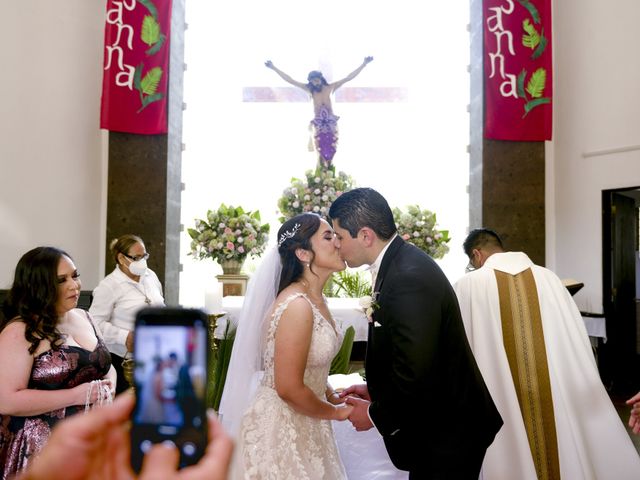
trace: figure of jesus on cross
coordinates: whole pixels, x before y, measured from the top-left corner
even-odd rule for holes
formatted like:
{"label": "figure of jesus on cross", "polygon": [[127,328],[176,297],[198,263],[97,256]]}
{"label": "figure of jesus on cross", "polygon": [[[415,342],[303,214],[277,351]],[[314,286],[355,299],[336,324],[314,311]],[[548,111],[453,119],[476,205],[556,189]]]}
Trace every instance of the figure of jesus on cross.
{"label": "figure of jesus on cross", "polygon": [[311,123],[314,129],[315,148],[319,156],[319,160],[325,167],[329,167],[335,154],[338,137],[337,122],[339,117],[333,114],[331,96],[339,87],[356,77],[374,57],[368,56],[358,68],[342,79],[329,84],[320,71],[311,71],[307,78],[307,83],[297,81],[279,69],[269,60],[265,62],[266,66],[274,71],[285,81],[305,91],[310,94],[314,105],[314,117]]}

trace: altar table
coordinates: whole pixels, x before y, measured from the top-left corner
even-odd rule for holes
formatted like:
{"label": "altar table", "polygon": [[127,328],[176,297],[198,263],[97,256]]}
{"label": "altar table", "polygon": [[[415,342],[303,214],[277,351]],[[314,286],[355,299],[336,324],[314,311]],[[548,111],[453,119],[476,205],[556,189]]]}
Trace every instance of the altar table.
{"label": "altar table", "polygon": [[[363,310],[359,305],[359,299],[351,298],[346,298],[328,297],[327,300],[329,308],[338,327],[344,332],[349,326],[353,326],[355,330],[355,336],[354,341],[367,341],[368,326],[368,322]],[[237,322],[244,298],[243,296],[226,296],[222,298],[222,309],[227,315],[218,321],[218,326],[215,333],[216,338],[222,338],[226,327],[227,319],[231,319],[232,325],[237,326]],[[583,314],[583,318],[588,334],[592,339],[601,338],[606,342],[606,333],[605,320],[604,316]]]}
{"label": "altar table", "polygon": [[[327,300],[329,309],[338,327],[344,332],[349,326],[353,326],[355,330],[355,336],[354,341],[367,341],[368,322],[363,310],[359,305],[359,299],[329,297]],[[237,326],[240,311],[243,303],[244,297],[240,296],[226,296],[222,298],[222,308],[226,315],[219,319],[215,333],[215,338],[221,338],[223,337],[227,322],[229,318],[233,326]]]}

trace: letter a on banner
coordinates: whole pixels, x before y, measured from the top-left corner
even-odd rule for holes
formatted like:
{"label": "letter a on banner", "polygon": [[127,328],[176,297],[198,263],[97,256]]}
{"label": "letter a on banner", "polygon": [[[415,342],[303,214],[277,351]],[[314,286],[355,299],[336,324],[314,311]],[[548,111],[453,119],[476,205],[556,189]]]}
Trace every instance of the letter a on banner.
{"label": "letter a on banner", "polygon": [[106,13],[103,72],[103,82],[100,127],[108,130],[140,134],[162,134],[167,132],[167,99],[169,67],[169,47],[171,16],[171,0],[108,0]]}
{"label": "letter a on banner", "polygon": [[551,140],[552,131],[552,66],[551,31],[551,0],[483,0],[484,41],[484,60],[485,116],[484,134],[486,138],[502,140],[529,141]]}

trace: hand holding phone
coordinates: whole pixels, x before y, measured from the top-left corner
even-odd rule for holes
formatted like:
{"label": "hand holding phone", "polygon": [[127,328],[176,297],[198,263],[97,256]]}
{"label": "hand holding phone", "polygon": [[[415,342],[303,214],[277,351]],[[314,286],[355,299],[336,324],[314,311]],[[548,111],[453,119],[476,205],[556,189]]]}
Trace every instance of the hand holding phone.
{"label": "hand holding phone", "polygon": [[164,307],[156,308],[142,309],[136,316],[134,343],[134,381],[136,396],[136,405],[132,415],[131,442],[131,460],[133,469],[139,473],[144,455],[154,444],[168,442],[176,446],[180,454],[179,467],[196,464],[204,453],[208,439],[205,397],[207,378],[207,358],[209,351],[206,314],[200,310]]}

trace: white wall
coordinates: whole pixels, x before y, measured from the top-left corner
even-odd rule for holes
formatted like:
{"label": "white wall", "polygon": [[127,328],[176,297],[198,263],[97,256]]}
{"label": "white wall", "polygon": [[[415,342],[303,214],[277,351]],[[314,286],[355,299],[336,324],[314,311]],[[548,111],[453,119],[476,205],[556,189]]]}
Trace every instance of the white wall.
{"label": "white wall", "polygon": [[554,125],[553,142],[547,144],[547,265],[562,278],[571,277],[586,285],[575,297],[580,309],[602,313],[602,246],[601,191],[607,189],[640,186],[640,147],[627,152],[591,155],[602,151],[640,145],[640,63],[637,52],[637,20],[640,16],[640,3],[636,0],[589,1],[579,0],[554,1]]}
{"label": "white wall", "polygon": [[92,289],[104,273],[104,234],[106,222],[106,134],[99,129],[99,114],[101,90],[103,26],[106,3],[101,1],[69,0],[58,2],[47,0],[2,1],[2,27],[0,31],[0,201],[0,289],[10,287],[14,268],[20,256],[33,247],[44,244],[58,246],[73,256],[83,281],[83,288]]}

